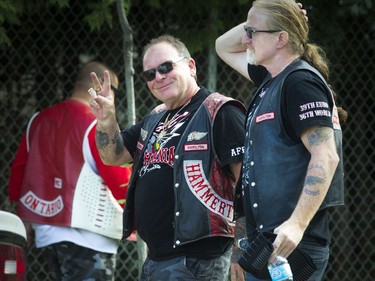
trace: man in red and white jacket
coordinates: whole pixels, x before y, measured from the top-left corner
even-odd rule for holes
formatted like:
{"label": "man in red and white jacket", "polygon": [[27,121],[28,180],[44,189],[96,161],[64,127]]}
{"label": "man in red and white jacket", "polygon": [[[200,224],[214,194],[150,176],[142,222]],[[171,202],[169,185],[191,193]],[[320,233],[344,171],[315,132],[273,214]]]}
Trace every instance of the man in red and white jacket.
{"label": "man in red and white jacket", "polygon": [[[90,109],[88,89],[92,86],[89,73],[94,72],[100,75],[108,67],[98,62],[89,62],[79,70],[71,97],[37,113],[31,118],[25,134],[22,139],[12,166],[9,181],[9,196],[12,201],[17,201],[17,214],[26,223],[31,223],[35,233],[35,243],[37,248],[41,248],[49,266],[51,277],[55,280],[85,280],[91,278],[98,280],[113,280],[117,250],[122,230],[122,212],[131,171],[130,167],[107,166],[101,161],[95,142],[96,120]],[[115,73],[111,71],[114,89],[118,87],[118,79]]]}

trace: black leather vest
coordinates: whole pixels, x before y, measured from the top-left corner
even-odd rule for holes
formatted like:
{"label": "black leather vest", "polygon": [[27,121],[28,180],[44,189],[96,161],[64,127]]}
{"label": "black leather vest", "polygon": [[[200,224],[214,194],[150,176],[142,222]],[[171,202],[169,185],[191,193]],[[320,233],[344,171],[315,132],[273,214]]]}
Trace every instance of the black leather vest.
{"label": "black leather vest", "polygon": [[[233,204],[235,181],[233,177],[222,169],[214,146],[213,126],[216,114],[224,103],[231,103],[245,111],[244,106],[240,102],[217,93],[212,93],[205,100],[191,119],[180,139],[175,151],[174,164],[174,173],[175,209],[174,213],[175,237],[175,246],[181,245],[207,237],[218,236],[234,237]],[[129,185],[126,204],[124,212],[124,239],[130,235],[134,228],[133,207],[134,190],[136,186],[136,182],[145,148],[137,153],[133,167],[133,176]],[[142,131],[148,134],[141,137],[140,141],[145,147],[153,131],[164,114],[165,108],[158,107],[146,117]]]}
{"label": "black leather vest", "polygon": [[[304,146],[302,142],[297,144],[290,139],[283,126],[281,112],[281,100],[283,84],[287,76],[294,71],[303,69],[314,73],[328,86],[320,73],[303,60],[298,60],[290,65],[276,77],[269,87],[255,111],[246,132],[245,151],[243,170],[243,175],[247,176],[247,184],[243,176],[242,182],[237,185],[236,191],[235,218],[241,217],[243,209],[252,226],[251,232],[258,231],[272,230],[290,217],[296,205],[302,191],[310,155]],[[343,165],[342,156],[342,132],[336,115],[337,111],[335,106],[332,113],[334,126],[335,141],[340,161],[327,194],[319,210],[321,210],[330,206],[340,205],[344,203]],[[266,118],[268,121],[262,122],[262,118]],[[243,194],[244,200],[240,201]],[[269,80],[265,80],[263,85]]]}

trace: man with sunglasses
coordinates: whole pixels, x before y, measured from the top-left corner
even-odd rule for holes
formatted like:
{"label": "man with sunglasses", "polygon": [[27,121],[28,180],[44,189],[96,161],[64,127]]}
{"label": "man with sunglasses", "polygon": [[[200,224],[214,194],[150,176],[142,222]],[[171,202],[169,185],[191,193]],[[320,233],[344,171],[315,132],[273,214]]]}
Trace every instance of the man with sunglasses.
{"label": "man with sunglasses", "polygon": [[[9,195],[11,200],[17,202],[17,213],[28,226],[31,224],[35,234],[35,247],[41,249],[42,255],[48,266],[51,280],[92,280],[113,281],[115,276],[116,254],[122,234],[121,222],[122,218],[122,208],[125,202],[126,189],[130,178],[131,167],[106,166],[101,159],[95,144],[95,132],[96,120],[90,109],[88,90],[91,86],[90,72],[96,72],[102,80],[102,72],[109,67],[99,62],[94,61],[84,64],[78,71],[73,90],[69,98],[37,113],[31,118],[12,165],[9,181]],[[109,71],[113,86],[117,89],[118,79],[114,71]],[[30,226],[28,236],[32,234]],[[28,239],[30,244],[34,239]],[[109,94],[114,96],[113,90]]]}
{"label": "man with sunglasses", "polygon": [[94,89],[98,89],[97,96],[90,102],[98,120],[97,135],[97,143],[102,159],[109,165],[120,165],[133,161],[133,173],[127,196],[127,202],[124,212],[124,239],[135,229],[148,246],[149,252],[143,268],[141,280],[227,280],[234,234],[233,213],[233,200],[235,183],[239,177],[243,151],[244,131],[244,107],[240,102],[217,93],[212,93],[197,83],[195,62],[184,44],[178,39],[167,34],[152,40],[144,49],[143,54],[144,73],[141,74],[153,96],[162,102],[138,123],[130,128],[121,131],[116,121],[113,99],[108,93],[110,82],[109,75],[105,73],[104,85],[100,83],[95,74],[92,75]]}
{"label": "man with sunglasses", "polygon": [[[299,5],[293,0],[256,0],[249,11],[246,22],[234,27],[216,40],[216,49],[219,56],[229,65],[245,77],[253,81],[258,88],[248,109],[246,124],[245,152],[242,170],[242,183],[236,187],[236,199],[244,210],[235,210],[235,214],[243,212],[246,217],[247,236],[249,241],[260,241],[261,233],[274,232],[273,253],[269,257],[270,262],[278,255],[289,259],[295,280],[322,280],[328,262],[330,236],[328,207],[344,204],[341,124],[346,118],[346,112],[335,106],[334,97],[327,81],[329,70],[321,49],[317,46],[309,42],[307,20]],[[246,281],[271,279],[267,272],[267,259],[261,270],[254,270],[246,263],[239,263],[250,272],[246,274]],[[249,246],[242,257],[254,258],[254,248]],[[301,254],[294,264],[296,253]]]}

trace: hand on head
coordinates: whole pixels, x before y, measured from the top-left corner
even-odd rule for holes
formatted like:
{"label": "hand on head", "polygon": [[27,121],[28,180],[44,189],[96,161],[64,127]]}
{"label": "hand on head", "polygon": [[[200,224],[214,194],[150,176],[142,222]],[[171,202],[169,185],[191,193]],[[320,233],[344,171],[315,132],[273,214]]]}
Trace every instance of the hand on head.
{"label": "hand on head", "polygon": [[306,23],[308,20],[308,18],[306,9],[303,9],[303,7],[302,3],[298,2],[297,4],[301,10],[302,15],[305,17]]}

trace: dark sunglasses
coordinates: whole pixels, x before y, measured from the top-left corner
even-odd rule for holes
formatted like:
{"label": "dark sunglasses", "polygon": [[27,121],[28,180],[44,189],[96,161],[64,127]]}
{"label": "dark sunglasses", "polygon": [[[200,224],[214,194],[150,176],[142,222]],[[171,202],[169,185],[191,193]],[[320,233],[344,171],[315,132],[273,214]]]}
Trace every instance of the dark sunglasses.
{"label": "dark sunglasses", "polygon": [[266,33],[273,33],[283,31],[281,30],[256,30],[251,28],[247,26],[244,26],[244,29],[248,38],[251,39],[252,39],[253,33],[261,32]]}
{"label": "dark sunglasses", "polygon": [[156,72],[159,72],[161,74],[166,74],[172,71],[173,70],[173,66],[178,62],[186,58],[184,57],[174,61],[167,61],[159,65],[158,67],[150,69],[145,71],[140,74],[143,79],[147,82],[149,82],[155,79],[156,75]]}

